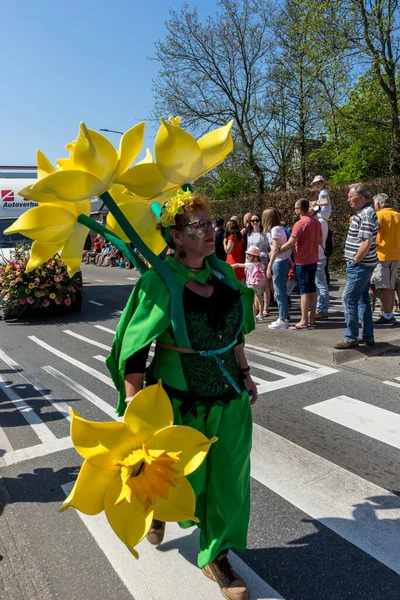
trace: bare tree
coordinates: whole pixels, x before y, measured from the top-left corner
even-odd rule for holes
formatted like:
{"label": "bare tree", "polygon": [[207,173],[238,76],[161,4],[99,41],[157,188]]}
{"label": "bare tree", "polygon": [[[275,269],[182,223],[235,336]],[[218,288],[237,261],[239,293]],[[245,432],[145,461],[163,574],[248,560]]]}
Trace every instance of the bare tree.
{"label": "bare tree", "polygon": [[[313,34],[310,24],[311,15],[312,11],[307,0],[286,0],[274,24],[274,31],[277,44],[276,56],[273,69],[270,74],[274,92],[279,100],[275,107],[275,121],[273,131],[281,131],[282,136],[278,144],[281,161],[279,165],[279,179],[282,187],[286,187],[293,160],[298,160],[298,173],[297,182],[292,182],[305,188],[307,182],[307,155],[310,149],[310,142],[318,131],[319,121],[318,70],[312,50]],[[271,149],[277,144],[270,138],[267,142]]]}
{"label": "bare tree", "polygon": [[250,0],[219,0],[217,13],[201,23],[196,9],[190,9],[186,3],[179,13],[171,9],[165,39],[157,42],[155,58],[160,64],[159,77],[153,82],[157,109],[181,115],[187,125],[192,125],[197,131],[205,132],[213,126],[220,125],[233,118],[235,122],[235,132],[246,152],[247,160],[255,176],[259,193],[263,194],[265,186],[264,170],[257,155],[261,140],[267,133],[272,117],[266,109],[266,99],[268,87],[268,65],[272,52],[271,32],[268,20],[260,18],[260,14],[272,14],[272,10],[265,0],[256,3]]}

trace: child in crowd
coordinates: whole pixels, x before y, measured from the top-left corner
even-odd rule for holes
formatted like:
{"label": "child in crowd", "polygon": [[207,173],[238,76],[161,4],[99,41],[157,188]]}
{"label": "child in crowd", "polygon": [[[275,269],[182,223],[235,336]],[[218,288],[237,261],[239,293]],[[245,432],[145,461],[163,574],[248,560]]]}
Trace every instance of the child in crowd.
{"label": "child in crowd", "polygon": [[231,266],[234,268],[244,268],[246,276],[246,285],[251,288],[253,288],[255,293],[254,300],[254,313],[257,321],[264,321],[263,312],[263,305],[264,307],[263,295],[266,279],[266,268],[260,257],[260,250],[255,246],[250,246],[246,251],[246,262],[243,264],[235,264]]}

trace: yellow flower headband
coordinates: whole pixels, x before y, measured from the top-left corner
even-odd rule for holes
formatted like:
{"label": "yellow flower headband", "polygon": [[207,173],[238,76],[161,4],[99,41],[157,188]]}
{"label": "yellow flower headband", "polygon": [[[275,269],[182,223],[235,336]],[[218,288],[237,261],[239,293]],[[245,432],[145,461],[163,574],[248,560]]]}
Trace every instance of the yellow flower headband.
{"label": "yellow flower headband", "polygon": [[165,204],[162,210],[160,217],[160,221],[164,228],[171,227],[175,225],[176,223],[175,219],[178,214],[184,214],[184,207],[192,201],[193,195],[191,190],[183,191],[185,190],[181,189],[177,191],[176,195],[169,199]]}

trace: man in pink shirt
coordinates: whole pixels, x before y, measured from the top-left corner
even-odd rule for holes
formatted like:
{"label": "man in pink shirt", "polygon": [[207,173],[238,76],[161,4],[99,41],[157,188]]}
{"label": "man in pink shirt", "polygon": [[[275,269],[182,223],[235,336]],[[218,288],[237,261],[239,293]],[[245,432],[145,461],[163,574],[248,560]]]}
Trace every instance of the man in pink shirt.
{"label": "man in pink shirt", "polygon": [[[308,215],[309,209],[309,200],[302,198],[295,202],[295,212],[299,219],[292,229],[290,239],[280,247],[281,253],[294,247],[295,267],[295,274],[298,291],[301,297],[301,320],[296,324],[289,328],[300,330],[316,327],[315,319],[316,315],[316,306],[317,298],[315,278],[318,260],[318,250],[319,244],[322,244],[322,232],[319,220]],[[307,319],[310,312],[310,321]]]}

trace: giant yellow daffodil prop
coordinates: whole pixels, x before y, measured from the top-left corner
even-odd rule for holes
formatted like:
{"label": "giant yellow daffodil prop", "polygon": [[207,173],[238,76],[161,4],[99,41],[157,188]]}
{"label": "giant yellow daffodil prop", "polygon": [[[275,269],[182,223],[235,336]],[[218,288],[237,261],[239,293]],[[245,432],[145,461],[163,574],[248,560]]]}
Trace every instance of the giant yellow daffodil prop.
{"label": "giant yellow daffodil prop", "polygon": [[159,382],[139,392],[128,405],[123,422],[112,422],[102,423],[86,421],[71,409],[72,420],[71,435],[75,449],[85,459],[73,489],[60,510],[73,507],[86,514],[95,515],[104,510],[111,527],[137,558],[135,547],[145,536],[154,518],[163,521],[180,521],[188,519],[196,521],[194,492],[186,477],[200,466],[216,438],[210,440],[201,433],[187,426],[173,426],[173,413],[170,400]]}
{"label": "giant yellow daffodil prop", "polygon": [[[71,276],[78,270],[88,227],[101,234],[120,249],[142,273],[147,268],[132,250],[131,243],[160,274],[164,280],[171,279],[170,274],[159,257],[167,245],[155,225],[161,220],[165,226],[172,226],[177,212],[181,211],[186,198],[181,189],[188,190],[196,179],[222,162],[233,146],[231,132],[232,122],[205,135],[197,141],[188,133],[180,127],[180,117],[175,117],[168,122],[162,119],[155,143],[155,162],[149,150],[144,159],[133,167],[129,168],[138,155],[143,141],[144,123],[140,123],[122,135],[118,153],[104,136],[81,123],[77,139],[66,146],[70,154],[68,158],[58,160],[58,169],[39,151],[37,155],[38,182],[21,190],[23,197],[39,202],[39,207],[30,210],[9,229],[6,233],[22,232],[35,241],[29,267],[34,268],[45,262],[53,253],[61,248]],[[87,199],[99,195],[111,213],[106,221],[108,229],[89,218],[90,203]],[[173,286],[173,281],[169,281],[168,286]]]}
{"label": "giant yellow daffodil prop", "polygon": [[231,151],[233,147],[231,132],[233,121],[222,127],[208,133],[197,141],[187,132],[180,128],[180,117],[175,117],[165,121],[162,117],[160,127],[155,140],[155,162],[138,163],[119,177],[119,182],[126,186],[133,193],[144,198],[153,198],[162,193],[170,192],[170,197],[185,184],[190,184],[222,162]]}
{"label": "giant yellow daffodil prop", "polygon": [[27,198],[42,202],[52,202],[52,195],[63,201],[77,201],[101,195],[109,189],[114,182],[118,183],[140,152],[143,140],[145,123],[141,122],[122,135],[118,153],[110,141],[97,131],[88,129],[85,124],[81,123],[77,140],[67,145],[70,155],[68,159],[61,159],[57,161],[61,168],[52,172],[41,178],[25,192]]}

